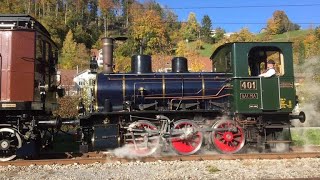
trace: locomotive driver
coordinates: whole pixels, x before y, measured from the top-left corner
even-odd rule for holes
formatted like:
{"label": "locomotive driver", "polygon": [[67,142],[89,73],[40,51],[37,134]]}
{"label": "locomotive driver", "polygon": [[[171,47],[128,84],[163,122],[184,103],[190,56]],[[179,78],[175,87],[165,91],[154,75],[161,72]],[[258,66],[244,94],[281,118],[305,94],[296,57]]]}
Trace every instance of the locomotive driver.
{"label": "locomotive driver", "polygon": [[263,73],[258,76],[261,77],[271,77],[276,74],[276,72],[274,68],[275,64],[276,63],[272,60],[269,60],[267,63],[267,70]]}

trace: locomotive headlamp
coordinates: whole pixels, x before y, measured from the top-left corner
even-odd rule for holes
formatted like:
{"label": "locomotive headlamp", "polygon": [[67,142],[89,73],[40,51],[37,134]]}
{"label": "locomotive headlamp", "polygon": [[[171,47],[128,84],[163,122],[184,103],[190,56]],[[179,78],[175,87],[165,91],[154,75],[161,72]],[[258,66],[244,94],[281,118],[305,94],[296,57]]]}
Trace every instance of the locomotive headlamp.
{"label": "locomotive headlamp", "polygon": [[144,91],[146,90],[142,87],[141,87],[137,90],[139,90],[141,96],[144,96]]}

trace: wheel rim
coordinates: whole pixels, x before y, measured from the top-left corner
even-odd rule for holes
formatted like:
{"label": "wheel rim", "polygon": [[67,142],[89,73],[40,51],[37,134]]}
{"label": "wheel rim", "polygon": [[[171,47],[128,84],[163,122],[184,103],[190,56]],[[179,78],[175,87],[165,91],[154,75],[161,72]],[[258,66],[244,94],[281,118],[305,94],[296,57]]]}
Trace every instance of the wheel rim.
{"label": "wheel rim", "polygon": [[223,153],[235,153],[241,150],[243,147],[245,143],[245,137],[243,131],[243,129],[232,121],[228,120],[221,120],[223,121],[218,121],[213,127],[214,129],[225,128],[230,128],[230,129],[235,127],[236,131],[227,131],[229,130],[221,131],[213,131],[211,134],[212,143],[213,143],[217,150]]}
{"label": "wheel rim", "polygon": [[[177,137],[173,137],[170,139],[170,143],[173,149],[179,154],[184,155],[188,155],[196,153],[201,147],[203,139],[203,133],[199,131],[194,131],[195,128],[199,127],[194,123],[190,121],[179,121],[174,124],[173,133],[177,132]],[[180,131],[175,131],[178,130]]]}
{"label": "wheel rim", "polygon": [[157,127],[153,124],[147,121],[138,121],[133,123],[128,127],[132,127],[132,129],[140,130],[144,130],[142,135],[138,134],[134,134],[135,144],[134,142],[131,135],[131,139],[126,141],[127,145],[129,148],[129,150],[132,155],[144,157],[142,156],[148,156],[152,154],[156,151],[159,146],[159,138],[158,134],[150,133],[147,132],[152,130],[153,132],[157,131]]}
{"label": "wheel rim", "polygon": [[15,130],[8,128],[1,128],[0,131],[0,161],[9,161],[15,158],[17,149],[21,147],[22,145],[21,137],[20,136]]}

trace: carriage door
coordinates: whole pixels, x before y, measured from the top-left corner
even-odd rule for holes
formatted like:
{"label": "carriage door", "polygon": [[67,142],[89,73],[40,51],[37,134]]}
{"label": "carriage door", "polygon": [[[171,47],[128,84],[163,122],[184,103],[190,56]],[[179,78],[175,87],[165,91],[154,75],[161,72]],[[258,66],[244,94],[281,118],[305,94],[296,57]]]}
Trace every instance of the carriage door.
{"label": "carriage door", "polygon": [[261,105],[261,109],[264,110],[279,110],[280,108],[280,100],[279,77],[275,77],[265,78],[260,78]]}

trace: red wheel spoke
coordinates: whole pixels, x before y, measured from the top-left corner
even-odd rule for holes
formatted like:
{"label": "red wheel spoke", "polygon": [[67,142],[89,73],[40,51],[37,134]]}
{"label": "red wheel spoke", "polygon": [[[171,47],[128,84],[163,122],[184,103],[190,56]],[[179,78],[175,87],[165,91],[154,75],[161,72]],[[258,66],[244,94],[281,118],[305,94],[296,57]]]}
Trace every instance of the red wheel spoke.
{"label": "red wheel spoke", "polygon": [[195,126],[197,125],[193,123],[195,122],[189,121],[185,121],[181,120],[181,121],[176,122],[174,126],[174,129],[179,130],[177,129],[181,130],[179,132],[184,138],[179,141],[176,141],[173,139],[170,140],[170,143],[173,149],[179,154],[187,155],[196,153],[200,148],[202,143],[203,135],[201,132],[190,132],[190,128],[198,127]]}
{"label": "red wheel spoke", "polygon": [[234,136],[242,136],[244,134],[241,133],[237,133],[239,134],[234,134]]}
{"label": "red wheel spoke", "polygon": [[146,132],[142,133],[138,133],[133,135],[132,140],[128,141],[127,142],[131,154],[139,156],[146,156],[150,155],[154,152],[155,152],[158,146],[159,142],[159,137],[156,136],[153,132],[151,136],[149,132],[151,130],[156,131],[157,127],[151,123],[147,121],[137,121],[130,125],[131,126],[135,129],[140,129],[146,131]]}
{"label": "red wheel spoke", "polygon": [[217,132],[217,134],[223,135],[225,133],[221,132]]}
{"label": "red wheel spoke", "polygon": [[228,131],[218,132],[212,132],[211,135],[212,142],[217,149],[219,151],[223,153],[234,153],[239,151],[244,146],[245,140],[242,128],[240,126],[236,125],[234,121],[228,120],[221,120],[216,122],[216,124],[212,127],[213,129],[222,128],[228,128],[230,129],[237,128],[237,132]]}
{"label": "red wheel spoke", "polygon": [[234,142],[240,143],[240,141],[236,139],[233,139]]}

